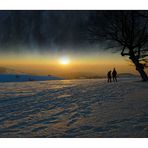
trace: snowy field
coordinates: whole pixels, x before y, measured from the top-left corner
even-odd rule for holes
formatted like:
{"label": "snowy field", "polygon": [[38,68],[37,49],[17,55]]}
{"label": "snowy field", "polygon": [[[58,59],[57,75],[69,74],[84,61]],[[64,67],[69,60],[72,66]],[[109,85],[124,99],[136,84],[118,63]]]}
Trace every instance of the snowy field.
{"label": "snowy field", "polygon": [[105,79],[96,79],[94,80],[59,80],[49,81],[27,82],[22,82],[0,83],[0,137],[148,137],[148,83],[144,83],[137,79],[127,79],[120,81],[117,83],[112,83],[108,84]]}

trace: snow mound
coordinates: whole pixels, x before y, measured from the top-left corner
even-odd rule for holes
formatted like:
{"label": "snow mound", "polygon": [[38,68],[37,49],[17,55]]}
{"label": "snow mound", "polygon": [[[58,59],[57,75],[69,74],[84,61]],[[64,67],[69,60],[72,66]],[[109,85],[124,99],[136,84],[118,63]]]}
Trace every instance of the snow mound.
{"label": "snow mound", "polygon": [[25,74],[27,75],[23,74],[0,74],[0,82],[19,82],[34,81],[39,81],[54,80],[61,80],[61,78],[56,77],[52,76],[48,75],[50,76],[37,76],[29,75]]}

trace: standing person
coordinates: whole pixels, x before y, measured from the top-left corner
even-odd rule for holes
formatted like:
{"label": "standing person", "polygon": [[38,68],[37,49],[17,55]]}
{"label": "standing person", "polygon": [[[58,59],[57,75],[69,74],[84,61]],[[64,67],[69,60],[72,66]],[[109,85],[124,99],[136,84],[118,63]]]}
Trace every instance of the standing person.
{"label": "standing person", "polygon": [[108,83],[111,82],[111,71],[112,70],[108,71],[107,75],[108,79]]}
{"label": "standing person", "polygon": [[117,82],[117,72],[114,67],[112,74],[113,80],[115,82]]}

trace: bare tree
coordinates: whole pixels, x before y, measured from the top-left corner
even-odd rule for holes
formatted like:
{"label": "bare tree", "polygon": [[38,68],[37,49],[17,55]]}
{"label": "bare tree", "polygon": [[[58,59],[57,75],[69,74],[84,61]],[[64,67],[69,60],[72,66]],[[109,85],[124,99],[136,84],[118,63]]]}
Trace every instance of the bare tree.
{"label": "bare tree", "polygon": [[[148,17],[143,17],[141,12],[140,11],[140,15],[138,11],[107,11],[101,12],[97,11],[95,16],[92,17],[91,23],[89,26],[89,35],[93,41],[95,41],[99,42],[103,39],[109,47],[110,42],[111,43],[113,47],[120,47],[122,57],[123,56],[128,56],[135,66],[137,71],[139,72],[143,80],[143,81],[147,81],[148,79],[147,75],[144,70],[144,68],[148,67],[148,21]],[[146,12],[144,12],[144,16],[146,16]]]}

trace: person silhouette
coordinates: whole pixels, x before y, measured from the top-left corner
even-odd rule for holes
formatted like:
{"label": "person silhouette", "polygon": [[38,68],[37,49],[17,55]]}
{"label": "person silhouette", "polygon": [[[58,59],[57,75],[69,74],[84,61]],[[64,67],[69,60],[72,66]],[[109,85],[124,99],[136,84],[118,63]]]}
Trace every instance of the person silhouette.
{"label": "person silhouette", "polygon": [[108,83],[111,82],[111,71],[112,70],[108,71],[107,75],[108,79]]}
{"label": "person silhouette", "polygon": [[114,67],[112,74],[113,80],[115,82],[117,82],[117,72]]}

